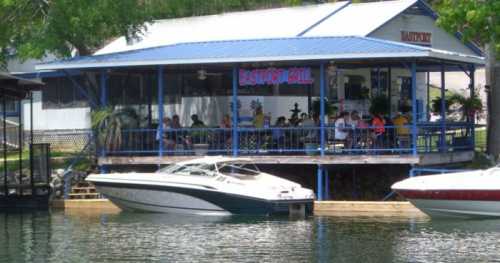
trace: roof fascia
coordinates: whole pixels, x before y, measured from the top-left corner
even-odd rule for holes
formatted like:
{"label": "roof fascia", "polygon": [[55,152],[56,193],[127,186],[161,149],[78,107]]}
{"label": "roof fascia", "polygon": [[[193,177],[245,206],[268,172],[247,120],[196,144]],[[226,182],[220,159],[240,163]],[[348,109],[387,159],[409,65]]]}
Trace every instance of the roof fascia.
{"label": "roof fascia", "polygon": [[301,37],[311,30],[319,25],[343,9],[348,6],[352,3],[352,0],[348,0],[350,1],[346,1],[346,3],[342,6],[332,12],[323,18],[319,20],[307,28],[297,35],[297,37]]}
{"label": "roof fascia", "polygon": [[389,58],[424,58],[429,56],[429,51],[415,51],[417,52],[394,53],[390,52],[384,53],[361,55],[358,53],[354,53],[314,55],[286,56],[264,57],[254,57],[250,58],[246,57],[240,58],[228,58],[213,60],[215,59],[193,59],[171,60],[144,61],[122,62],[94,63],[85,63],[69,65],[59,64],[44,64],[35,66],[37,70],[49,70],[72,69],[108,68],[123,67],[149,66],[160,65],[183,65],[206,64],[218,64],[241,63],[259,62],[278,61],[285,62],[313,60],[349,60],[366,59]]}

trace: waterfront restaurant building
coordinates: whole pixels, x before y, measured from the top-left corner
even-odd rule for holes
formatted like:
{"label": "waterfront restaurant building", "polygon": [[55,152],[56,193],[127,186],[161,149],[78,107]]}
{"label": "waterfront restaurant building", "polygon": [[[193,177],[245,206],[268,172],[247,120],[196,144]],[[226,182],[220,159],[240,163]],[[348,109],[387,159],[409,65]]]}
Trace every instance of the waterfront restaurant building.
{"label": "waterfront restaurant building", "polygon": [[[126,41],[124,37],[117,39],[92,56],[71,58],[38,65],[39,75],[49,85],[44,91],[37,114],[43,115],[45,110],[65,112],[63,116],[88,122],[90,109],[94,110],[111,105],[117,109],[133,109],[135,121],[121,127],[118,140],[110,145],[100,145],[99,165],[140,164],[162,164],[189,158],[196,154],[246,156],[259,163],[294,164],[317,164],[318,199],[324,198],[324,164],[393,164],[428,165],[472,160],[474,146],[474,117],[460,122],[446,120],[444,103],[440,104],[441,120],[430,123],[429,72],[441,73],[441,95],[446,89],[445,72],[462,72],[470,77],[470,94],[474,94],[474,72],[485,63],[480,51],[474,44],[461,42],[459,34],[450,34],[435,25],[437,16],[425,2],[417,0],[403,0],[360,4],[340,2],[308,6],[231,13],[209,16],[162,20],[150,25],[141,39]],[[335,125],[339,112],[357,112],[366,125],[339,127]],[[79,107],[65,108],[54,106],[65,92],[84,101]],[[401,113],[407,113],[407,122],[396,126],[388,121]],[[47,126],[65,126],[63,121],[47,117]],[[385,124],[372,123],[373,112],[386,118]],[[167,117],[171,122],[175,115],[179,117],[179,123],[159,125]],[[87,78],[93,78],[96,89],[86,88]],[[197,115],[204,125],[193,125],[193,115]],[[89,123],[82,123],[80,128],[88,128]]]}

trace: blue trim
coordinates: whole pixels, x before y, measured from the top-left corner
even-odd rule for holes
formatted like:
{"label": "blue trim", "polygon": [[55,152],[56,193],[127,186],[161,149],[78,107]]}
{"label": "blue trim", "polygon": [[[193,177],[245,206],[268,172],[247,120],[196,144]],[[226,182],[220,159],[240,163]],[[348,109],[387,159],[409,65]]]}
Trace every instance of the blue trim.
{"label": "blue trim", "polygon": [[238,156],[239,141],[238,134],[238,102],[237,98],[238,88],[238,68],[237,66],[233,66],[232,79],[232,127],[233,125],[232,134],[232,152],[233,156]]}
{"label": "blue trim", "polygon": [[417,154],[417,136],[418,138],[417,129],[417,109],[416,88],[417,90],[416,83],[416,63],[414,60],[411,65],[411,82],[412,104],[412,153],[415,157]]}
{"label": "blue trim", "polygon": [[426,121],[430,121],[430,103],[430,73],[428,70],[426,73],[426,78],[427,94],[427,98],[426,113],[427,117]]}
{"label": "blue trim", "polygon": [[164,130],[163,129],[164,107],[164,96],[163,65],[162,67],[161,65],[157,67],[157,73],[158,103],[158,127],[157,127],[159,135],[159,144],[158,155],[160,158],[163,157],[163,150],[164,146],[163,139],[163,134]]}
{"label": "blue trim", "polygon": [[303,31],[297,35],[297,37],[301,37],[308,32],[328,19],[346,7],[350,5],[352,1],[350,0],[345,3],[345,4],[323,18],[319,20],[312,25],[307,28]]}
{"label": "blue trim", "polygon": [[325,155],[325,66],[323,61],[320,65],[320,118],[320,155],[323,156]]}

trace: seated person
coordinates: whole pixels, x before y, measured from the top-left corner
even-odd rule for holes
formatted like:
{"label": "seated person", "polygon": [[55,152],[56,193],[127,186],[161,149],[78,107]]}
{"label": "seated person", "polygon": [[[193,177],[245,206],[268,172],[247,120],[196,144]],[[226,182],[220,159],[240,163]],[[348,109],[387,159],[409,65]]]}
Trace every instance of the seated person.
{"label": "seated person", "polygon": [[205,125],[201,120],[200,121],[198,116],[197,114],[193,114],[191,117],[192,122],[193,122],[191,126],[191,128],[201,128],[205,127]]}
{"label": "seated person", "polygon": [[[171,122],[171,121],[168,117],[164,117],[162,123],[157,127],[156,140],[163,140],[164,146],[165,147],[167,151],[171,151],[175,149],[175,145],[176,143],[173,137],[171,132],[168,130],[172,129]],[[161,126],[163,130],[163,134],[161,134],[160,128]]]}
{"label": "seated person", "polygon": [[349,113],[347,112],[341,112],[334,125],[335,127],[335,140],[344,140],[348,137],[349,131],[352,127],[348,124],[349,120]]}
{"label": "seated person", "polygon": [[280,128],[286,127],[286,118],[283,116],[282,116],[277,119],[277,120],[274,128],[272,134],[272,139],[276,146],[278,146],[278,147],[283,145],[285,140],[285,131],[282,129]]}

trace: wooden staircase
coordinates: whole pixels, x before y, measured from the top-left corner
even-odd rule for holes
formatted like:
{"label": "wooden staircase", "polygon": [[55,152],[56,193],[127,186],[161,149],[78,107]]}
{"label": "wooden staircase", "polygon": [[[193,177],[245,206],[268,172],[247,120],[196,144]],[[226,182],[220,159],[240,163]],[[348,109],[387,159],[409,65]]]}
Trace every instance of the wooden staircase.
{"label": "wooden staircase", "polygon": [[88,182],[80,182],[73,186],[70,193],[69,194],[69,199],[96,199],[101,198],[101,195],[97,192],[95,187],[92,183]]}

